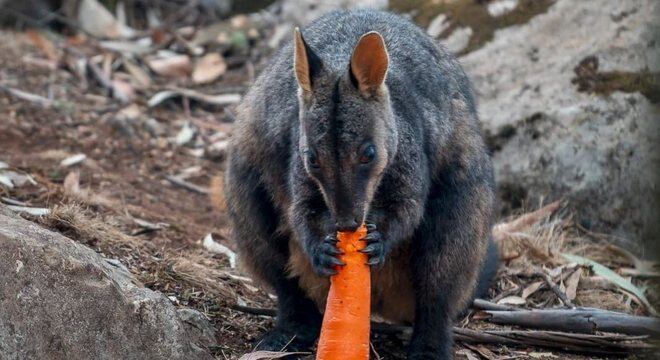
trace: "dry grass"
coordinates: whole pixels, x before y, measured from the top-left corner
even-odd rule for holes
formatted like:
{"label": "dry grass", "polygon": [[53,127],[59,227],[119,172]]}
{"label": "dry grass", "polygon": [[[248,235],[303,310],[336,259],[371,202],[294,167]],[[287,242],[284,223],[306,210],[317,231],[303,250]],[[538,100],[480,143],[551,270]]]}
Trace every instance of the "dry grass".
{"label": "dry grass", "polygon": [[[500,228],[512,227],[514,231],[500,233],[496,238],[504,264],[498,276],[494,298],[499,301],[503,296],[521,296],[526,288],[529,292],[533,283],[540,282],[539,271],[549,273],[558,285],[565,290],[565,281],[579,266],[567,262],[561,255],[562,253],[578,255],[595,261],[615,271],[621,272],[621,268],[634,268],[638,263],[643,262],[627,251],[584,229],[575,224],[570,213],[562,209],[551,215],[558,208],[551,208],[553,204],[529,214],[524,214],[512,220],[498,224]],[[641,314],[646,313],[643,307],[639,306],[636,298],[622,291],[607,279],[596,275],[588,268],[583,268],[582,274],[579,278],[575,304],[579,306],[592,307]],[[525,306],[536,307],[546,307],[560,305],[554,293],[542,285],[538,290],[527,297]],[[653,291],[654,281],[633,277],[632,282],[640,288],[649,287],[647,295],[657,307],[657,296]],[[541,215],[519,227],[520,219],[535,213]],[[542,211],[548,208],[554,211]]]}
{"label": "dry grass", "polygon": [[137,249],[144,245],[139,239],[128,235],[119,230],[120,221],[110,216],[104,218],[99,215],[92,212],[82,205],[73,202],[67,204],[55,206],[50,213],[50,214],[39,220],[43,225],[56,230],[71,238],[88,245],[97,247],[118,246],[125,247],[129,249]]}

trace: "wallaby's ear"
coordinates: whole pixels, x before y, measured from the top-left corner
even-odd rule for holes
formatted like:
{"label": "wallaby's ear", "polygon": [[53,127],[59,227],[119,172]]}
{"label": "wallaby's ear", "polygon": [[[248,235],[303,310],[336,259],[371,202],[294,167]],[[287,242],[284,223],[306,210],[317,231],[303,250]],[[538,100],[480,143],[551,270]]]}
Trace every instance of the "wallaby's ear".
{"label": "wallaby's ear", "polygon": [[385,80],[389,59],[386,47],[383,38],[378,32],[373,31],[363,35],[359,40],[353,51],[350,62],[350,68],[351,74],[361,92],[366,93],[372,92],[379,88]]}
{"label": "wallaby's ear", "polygon": [[321,66],[320,60],[314,53],[304,40],[299,28],[297,26],[294,30],[294,71],[299,87],[308,92],[312,92],[312,78],[319,70]]}

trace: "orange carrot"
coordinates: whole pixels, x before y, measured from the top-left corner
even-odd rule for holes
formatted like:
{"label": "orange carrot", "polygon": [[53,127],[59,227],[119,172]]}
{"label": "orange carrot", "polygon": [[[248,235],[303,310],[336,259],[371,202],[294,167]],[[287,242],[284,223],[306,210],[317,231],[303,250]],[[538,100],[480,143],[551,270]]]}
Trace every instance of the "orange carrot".
{"label": "orange carrot", "polygon": [[338,269],[338,273],[332,276],[320,337],[317,349],[317,360],[365,360],[369,358],[370,304],[370,272],[366,255],[358,251],[366,245],[361,239],[366,236],[366,228],[363,224],[356,232],[338,232],[338,249],[344,253],[340,258],[346,265]]}

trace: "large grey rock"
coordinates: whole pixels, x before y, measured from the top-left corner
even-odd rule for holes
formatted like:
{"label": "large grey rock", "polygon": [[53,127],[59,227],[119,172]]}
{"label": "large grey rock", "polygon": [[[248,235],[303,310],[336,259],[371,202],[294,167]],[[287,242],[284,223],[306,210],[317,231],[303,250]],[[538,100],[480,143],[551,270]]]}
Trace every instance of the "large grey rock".
{"label": "large grey rock", "polygon": [[203,315],[190,309],[176,309],[163,294],[144,288],[117,262],[109,261],[90,249],[59,234],[44,229],[9,212],[4,206],[0,205],[0,359],[211,359],[208,347],[215,343],[213,328]]}
{"label": "large grey rock", "polygon": [[602,230],[612,231],[631,242],[650,249],[658,233],[658,214],[654,204],[660,190],[657,181],[659,162],[657,152],[660,112],[658,106],[639,93],[614,93],[610,96],[581,93],[571,81],[575,76],[573,69],[585,58],[592,55],[598,58],[601,71],[659,71],[660,47],[658,25],[652,25],[660,16],[660,2],[653,0],[620,1],[616,0],[586,1],[558,0],[546,13],[535,17],[526,24],[498,30],[492,42],[460,59],[473,82],[479,101],[479,111],[486,131],[499,135],[499,150],[494,153],[496,176],[505,197],[520,194],[528,200],[568,197],[583,224]]}

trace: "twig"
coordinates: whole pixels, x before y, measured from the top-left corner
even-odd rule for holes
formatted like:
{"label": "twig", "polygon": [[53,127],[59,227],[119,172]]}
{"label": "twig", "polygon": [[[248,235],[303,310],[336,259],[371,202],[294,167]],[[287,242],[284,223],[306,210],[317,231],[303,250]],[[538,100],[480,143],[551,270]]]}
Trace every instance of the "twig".
{"label": "twig", "polygon": [[2,90],[8,94],[17,98],[23,100],[33,103],[45,109],[49,108],[54,105],[54,101],[39,95],[34,94],[30,93],[20,90],[8,87],[4,85],[0,84],[0,90]]}
{"label": "twig", "polygon": [[205,195],[209,193],[209,190],[205,188],[199,186],[188,182],[175,176],[171,176],[169,175],[164,178],[174,185],[176,185],[186,189],[190,191]]}
{"label": "twig", "polygon": [[570,301],[566,295],[558,286],[553,280],[551,276],[546,273],[541,269],[537,267],[537,275],[543,278],[551,289],[557,296],[561,300],[564,305],[575,309],[575,305]]}

